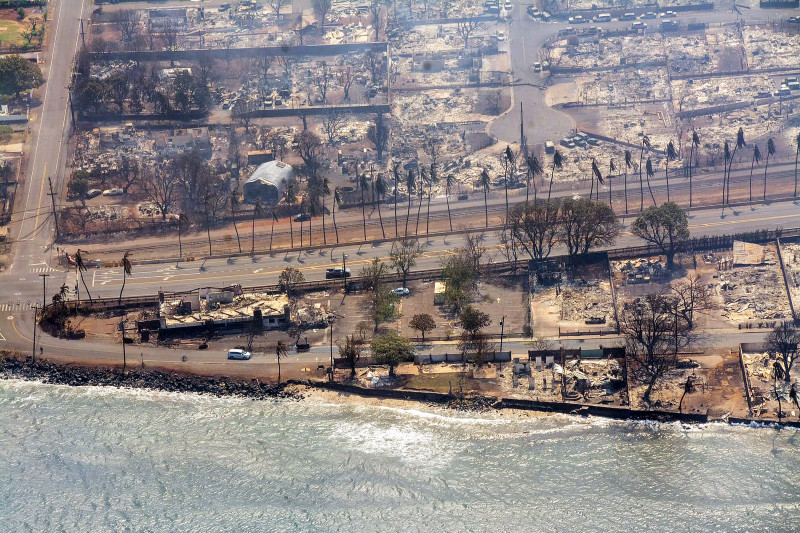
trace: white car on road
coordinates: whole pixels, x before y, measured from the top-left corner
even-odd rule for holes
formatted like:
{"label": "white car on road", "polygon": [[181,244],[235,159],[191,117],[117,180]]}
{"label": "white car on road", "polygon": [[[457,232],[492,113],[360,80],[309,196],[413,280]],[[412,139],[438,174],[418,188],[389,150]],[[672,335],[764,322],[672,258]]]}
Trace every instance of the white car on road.
{"label": "white car on road", "polygon": [[399,287],[392,290],[391,291],[392,294],[403,296],[406,296],[410,294],[410,290],[408,288],[404,287]]}
{"label": "white car on road", "polygon": [[226,357],[230,360],[249,360],[251,357],[251,353],[245,350],[236,348],[237,349],[229,349]]}

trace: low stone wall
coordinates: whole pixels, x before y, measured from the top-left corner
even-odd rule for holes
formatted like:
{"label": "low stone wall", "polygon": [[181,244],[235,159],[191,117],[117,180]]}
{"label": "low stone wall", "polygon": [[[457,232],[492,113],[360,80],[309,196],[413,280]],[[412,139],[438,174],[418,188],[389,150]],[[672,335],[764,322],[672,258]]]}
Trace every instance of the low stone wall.
{"label": "low stone wall", "polygon": [[39,380],[44,383],[77,386],[106,386],[149,389],[173,392],[187,392],[220,396],[241,396],[256,399],[263,399],[280,397],[291,398],[298,396],[284,391],[285,385],[278,385],[253,379],[249,380],[236,379],[222,376],[213,377],[143,369],[131,369],[123,374],[120,370],[106,367],[62,364],[38,358],[36,360],[7,352],[0,354],[0,377],[30,380]]}

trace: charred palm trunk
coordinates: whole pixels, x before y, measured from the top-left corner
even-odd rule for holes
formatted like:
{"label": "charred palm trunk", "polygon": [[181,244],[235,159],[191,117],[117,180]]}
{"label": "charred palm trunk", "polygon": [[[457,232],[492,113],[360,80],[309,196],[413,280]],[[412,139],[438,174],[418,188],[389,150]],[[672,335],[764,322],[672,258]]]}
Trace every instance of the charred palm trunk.
{"label": "charred palm trunk", "polygon": [[628,198],[627,179],[628,172],[627,171],[627,166],[626,169],[624,173],[624,185],[625,207],[625,213],[628,214]]}
{"label": "charred palm trunk", "polygon": [[446,193],[446,201],[448,214],[449,226],[451,232],[453,231],[452,222],[449,199],[450,193],[450,189],[448,186]]}
{"label": "charred palm trunk", "polygon": [[386,238],[382,216],[380,204],[380,198],[378,198],[376,194],[373,198],[378,212],[381,229],[382,234],[382,238],[385,239]]}

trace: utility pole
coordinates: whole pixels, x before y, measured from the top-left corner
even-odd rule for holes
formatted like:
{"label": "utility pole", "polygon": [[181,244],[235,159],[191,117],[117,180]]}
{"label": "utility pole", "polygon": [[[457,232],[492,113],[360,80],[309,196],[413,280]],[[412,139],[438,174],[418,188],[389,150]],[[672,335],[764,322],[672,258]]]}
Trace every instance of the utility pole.
{"label": "utility pole", "polygon": [[126,369],[126,357],[125,334],[125,330],[126,314],[122,319],[120,323],[122,334],[123,359],[123,367],[122,372],[125,373]]}
{"label": "utility pole", "polygon": [[59,230],[55,200],[55,193],[53,192],[52,181],[51,177],[48,177],[49,188],[50,192],[48,194],[51,198],[52,212],[54,219],[56,234],[56,240],[59,236]]}
{"label": "utility pole", "polygon": [[343,265],[342,272],[343,280],[343,288],[345,295],[347,292],[347,276],[346,263],[347,255],[343,253],[342,257]]}
{"label": "utility pole", "polygon": [[503,346],[504,326],[504,322],[506,317],[504,314],[500,322],[501,328],[500,343],[500,347],[499,351],[502,352],[503,350]]}
{"label": "utility pole", "polygon": [[80,19],[81,26],[80,33],[82,41],[82,46],[85,47],[85,39],[84,20],[82,19]]}
{"label": "utility pole", "polygon": [[40,278],[41,276],[43,280],[43,310],[46,305],[46,278],[50,275],[45,273],[43,274],[39,274]]}
{"label": "utility pole", "polygon": [[34,316],[33,335],[32,358],[32,362],[35,362],[36,336],[36,327],[38,316],[38,306],[34,306]]}
{"label": "utility pole", "polygon": [[526,138],[524,133],[523,104],[524,103],[520,102],[520,147],[523,154],[527,157],[527,147]]}

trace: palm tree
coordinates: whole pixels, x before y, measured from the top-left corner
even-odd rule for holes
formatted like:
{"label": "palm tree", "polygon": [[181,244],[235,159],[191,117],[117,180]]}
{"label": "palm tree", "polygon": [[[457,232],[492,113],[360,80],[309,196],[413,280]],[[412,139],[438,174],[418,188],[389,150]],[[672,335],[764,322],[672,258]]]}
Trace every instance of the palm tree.
{"label": "palm tree", "polygon": [[429,177],[428,184],[428,194],[426,212],[426,235],[430,234],[429,233],[429,228],[430,206],[432,194],[432,188],[434,184],[438,181],[434,164],[431,164]]}
{"label": "palm tree", "polygon": [[505,150],[505,157],[507,161],[507,166],[508,170],[504,180],[505,200],[505,221],[509,220],[508,219],[509,204],[508,197],[508,186],[512,176],[515,158],[508,144]]}
{"label": "palm tree", "polygon": [[293,232],[293,222],[292,207],[296,203],[297,199],[295,186],[296,185],[292,184],[287,187],[285,195],[285,202],[289,207],[290,235],[290,247],[294,249]]}
{"label": "palm tree", "polygon": [[236,210],[239,206],[239,194],[237,188],[230,192],[229,200],[230,208],[234,227],[237,239],[239,253],[242,253],[240,237],[236,221]]}
{"label": "palm tree", "polygon": [[[87,267],[83,259],[82,252],[79,248],[76,252],[74,259],[76,266],[76,270],[85,289],[90,301],[90,305],[93,301],[90,292],[87,286],[84,278],[83,273],[87,271]],[[77,290],[76,293],[77,296]]]}
{"label": "palm tree", "polygon": [[455,182],[455,178],[452,173],[445,176],[446,196],[446,201],[448,214],[449,226],[451,232],[453,231],[452,222],[449,199],[451,191],[452,186]]}
{"label": "palm tree", "polygon": [[[604,181],[598,165],[595,159],[593,157],[591,166],[592,176],[592,183],[594,183],[594,178],[596,177],[598,183],[597,186],[597,196],[596,194],[597,201],[599,201],[600,185],[604,183]],[[590,198],[591,200],[591,193]]]}
{"label": "palm tree", "polygon": [[737,150],[747,146],[744,135],[743,129],[744,128],[740,127],[737,133],[737,138],[736,145],[730,158],[728,165],[728,170],[726,183],[727,195],[727,203],[730,203],[730,173],[731,175],[733,161]]}
{"label": "palm tree", "polygon": [[381,209],[380,205],[387,192],[387,185],[382,173],[379,172],[373,183],[374,190],[373,201],[377,208],[382,234],[382,238],[386,239],[382,217]]}
{"label": "palm tree", "polygon": [[394,212],[395,234],[395,238],[399,237],[398,228],[398,222],[397,211],[398,197],[399,175],[400,162],[396,162],[393,166],[394,188]]}
{"label": "palm tree", "polygon": [[420,178],[419,187],[417,188],[418,194],[418,209],[416,219],[415,234],[419,235],[419,224],[424,193],[426,184],[429,185],[429,181],[425,166],[420,168]]}
{"label": "palm tree", "polygon": [[131,252],[126,251],[121,261],[123,269],[123,282],[121,288],[118,302],[121,307],[122,303],[121,300],[125,285],[126,277],[132,275],[132,266],[131,262],[129,258]]}
{"label": "palm tree", "polygon": [[628,172],[632,167],[632,154],[630,150],[625,150],[624,155],[624,184],[625,206],[625,213],[628,214],[628,205],[627,182],[627,178]]}
{"label": "palm tree", "polygon": [[670,162],[678,158],[677,152],[672,141],[669,141],[665,153],[666,157],[665,166],[665,172],[667,195],[667,202],[671,201],[670,200],[669,175],[668,167]]}
{"label": "palm tree", "polygon": [[271,231],[269,250],[272,251],[273,244],[274,230],[274,225],[276,221],[280,221],[274,207],[271,211],[272,218]]}
{"label": "palm tree", "polygon": [[767,201],[766,200],[767,180],[767,174],[769,159],[770,156],[775,154],[776,152],[775,144],[773,138],[769,137],[767,143],[767,154],[765,162],[764,180],[763,197],[763,202]]}
{"label": "palm tree", "polygon": [[308,224],[309,228],[309,235],[308,246],[312,246],[312,225],[313,217],[317,215],[316,204],[314,199],[310,197],[310,192],[306,204],[307,213],[309,214]]}
{"label": "palm tree", "polygon": [[[642,166],[643,158],[643,153],[646,147],[649,151],[651,148],[651,143],[649,138],[647,135],[643,135],[640,150],[639,172],[640,186],[640,212],[643,211],[643,204],[644,200],[643,191],[643,179],[642,175],[643,165]],[[649,187],[649,180],[648,185]],[[655,205],[655,199],[654,202]]]}
{"label": "palm tree", "polygon": [[796,198],[798,194],[798,158],[800,158],[800,133],[798,133],[796,140],[796,153],[794,175],[794,198]]}
{"label": "palm tree", "polygon": [[526,162],[528,167],[528,171],[526,174],[527,179],[526,186],[526,205],[528,204],[529,200],[530,183],[532,178],[534,183],[534,191],[535,201],[537,196],[536,181],[536,175],[543,173],[543,167],[537,156],[527,157]]}
{"label": "palm tree", "polygon": [[553,157],[553,163],[551,173],[551,177],[549,185],[548,192],[547,202],[548,206],[551,198],[551,194],[554,177],[554,173],[557,168],[560,169],[562,168],[563,160],[562,156],[558,150],[555,150]]}
{"label": "palm tree", "polygon": [[365,199],[364,195],[365,191],[369,189],[370,186],[365,173],[360,176],[359,182],[359,186],[361,193],[362,216],[363,226],[363,230],[364,240],[367,241],[366,226]]}
{"label": "palm tree", "polygon": [[207,237],[208,241],[209,257],[213,256],[212,250],[212,246],[210,232],[210,222],[211,224],[210,215],[210,199],[211,195],[209,191],[204,194],[204,212],[206,221]]}
{"label": "palm tree", "polygon": [[[251,256],[254,256],[255,244],[255,221],[257,217],[260,218],[264,216],[264,209],[260,201],[260,199],[256,199],[253,209],[252,223],[251,234]],[[273,222],[273,229],[274,227],[274,220]]]}
{"label": "palm tree", "polygon": [[616,171],[616,167],[613,158],[609,160],[609,172],[608,176],[609,182],[609,207],[612,207],[613,211],[612,200],[612,193],[611,178],[612,174]]}
{"label": "palm tree", "polygon": [[306,194],[301,197],[300,203],[300,215],[301,213],[300,221],[300,247],[303,248],[303,237],[304,233],[303,230],[305,214],[308,213],[308,207],[309,209],[308,200],[308,195]]}
{"label": "palm tree", "polygon": [[342,199],[341,188],[337,186],[334,190],[333,198],[332,211],[332,215],[334,226],[336,238],[336,242],[338,245],[339,241],[338,228],[336,222],[335,215],[336,207],[341,205]]}
{"label": "palm tree", "polygon": [[288,355],[288,349],[283,341],[278,341],[278,342],[275,348],[275,353],[277,361],[278,367],[278,385],[281,381],[281,359]]}
{"label": "palm tree", "polygon": [[692,207],[693,193],[693,181],[694,153],[696,149],[699,151],[700,139],[698,134],[694,130],[692,134],[690,154],[689,163],[689,207]]}
{"label": "palm tree", "polygon": [[323,244],[327,244],[326,232],[325,215],[326,213],[325,198],[331,195],[330,182],[327,177],[322,180],[322,213],[323,235]]}
{"label": "palm tree", "polygon": [[648,188],[655,207],[657,205],[650,185],[650,178],[654,176],[655,174],[651,159],[652,158],[648,157],[645,166]]}
{"label": "palm tree", "polygon": [[679,412],[682,412],[682,403],[687,393],[691,391],[692,387],[692,381],[691,376],[686,378],[686,380],[684,384],[683,393],[680,399],[679,404]]}
{"label": "palm tree", "polygon": [[483,188],[485,205],[485,227],[488,228],[488,192],[491,182],[490,176],[485,168],[482,171],[480,178],[480,184]]}
{"label": "palm tree", "polygon": [[760,162],[761,158],[761,154],[757,144],[754,144],[753,149],[753,154],[751,162],[751,170],[749,178],[749,201],[752,202],[752,180],[754,168],[755,164]]}
{"label": "palm tree", "polygon": [[404,235],[407,236],[408,234],[408,225],[410,216],[411,204],[414,192],[415,192],[415,179],[413,169],[409,168],[406,179],[407,192],[408,196],[407,215],[405,225],[405,230]]}
{"label": "palm tree", "polygon": [[725,201],[725,197],[727,169],[728,162],[731,156],[730,146],[727,140],[724,143],[724,162],[723,173],[722,196],[722,202],[723,210],[724,212]]}

